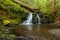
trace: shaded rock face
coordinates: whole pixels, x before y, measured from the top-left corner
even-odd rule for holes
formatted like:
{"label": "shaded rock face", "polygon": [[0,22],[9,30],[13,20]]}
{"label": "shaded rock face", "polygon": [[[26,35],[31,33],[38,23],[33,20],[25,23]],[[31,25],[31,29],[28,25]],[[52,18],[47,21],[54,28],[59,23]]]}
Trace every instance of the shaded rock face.
{"label": "shaded rock face", "polygon": [[33,23],[37,23],[36,17],[36,13],[35,15],[33,15],[32,21]]}
{"label": "shaded rock face", "polygon": [[33,23],[35,24],[40,23],[41,19],[40,20],[41,16],[40,14],[34,14],[32,20]]}
{"label": "shaded rock face", "polygon": [[49,24],[54,23],[54,18],[53,20],[52,16],[44,15],[42,15],[41,19],[41,23],[44,24]]}
{"label": "shaded rock face", "polygon": [[33,14],[32,22],[35,24],[41,23],[42,18],[43,20],[43,15],[38,13],[37,14]]}
{"label": "shaded rock face", "polygon": [[34,14],[32,20],[33,23],[35,24],[39,23],[39,19],[40,19],[40,23],[45,24],[46,24],[54,23],[53,19],[52,21],[47,19],[49,18],[48,17],[42,14],[38,14],[39,18],[38,20],[37,14]]}

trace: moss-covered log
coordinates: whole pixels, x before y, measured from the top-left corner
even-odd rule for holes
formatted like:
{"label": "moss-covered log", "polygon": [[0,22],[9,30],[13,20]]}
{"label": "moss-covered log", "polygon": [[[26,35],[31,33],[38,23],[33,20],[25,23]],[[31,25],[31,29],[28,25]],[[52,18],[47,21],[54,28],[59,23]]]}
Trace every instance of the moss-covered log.
{"label": "moss-covered log", "polygon": [[30,6],[23,3],[17,0],[14,0],[12,1],[18,4],[20,4],[20,6],[32,12],[37,11],[35,10],[39,10],[38,9],[30,7]]}

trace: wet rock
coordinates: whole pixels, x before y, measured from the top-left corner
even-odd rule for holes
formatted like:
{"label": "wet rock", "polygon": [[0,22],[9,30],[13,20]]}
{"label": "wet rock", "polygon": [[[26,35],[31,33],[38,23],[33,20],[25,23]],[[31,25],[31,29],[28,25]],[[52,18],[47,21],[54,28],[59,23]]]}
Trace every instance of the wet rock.
{"label": "wet rock", "polygon": [[55,37],[55,38],[59,40],[60,38],[60,29],[52,29],[54,30],[49,30],[49,33]]}

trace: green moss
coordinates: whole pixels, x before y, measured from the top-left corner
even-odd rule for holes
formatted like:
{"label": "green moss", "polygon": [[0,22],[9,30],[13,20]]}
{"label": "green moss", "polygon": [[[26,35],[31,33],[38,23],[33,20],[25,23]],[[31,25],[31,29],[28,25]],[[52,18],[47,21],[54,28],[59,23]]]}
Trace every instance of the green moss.
{"label": "green moss", "polygon": [[18,13],[21,11],[23,12],[24,9],[20,7],[20,5],[15,3],[10,0],[1,0],[0,2],[0,6],[4,9],[8,11],[13,11],[11,12],[15,13],[13,12]]}
{"label": "green moss", "polygon": [[[16,24],[17,23],[21,22],[22,20],[21,21],[22,17],[25,17],[22,15],[25,15],[25,13],[29,12],[25,9],[21,7],[20,6],[20,5],[13,2],[11,1],[13,0],[1,0],[0,3],[0,9],[1,7],[0,11],[1,9],[0,13],[4,14],[6,15],[2,15],[4,16],[0,18],[2,19],[4,24],[8,24],[9,23],[3,20],[4,19],[9,19],[7,20],[12,21],[12,23]],[[4,11],[5,11],[5,12],[4,13]]]}

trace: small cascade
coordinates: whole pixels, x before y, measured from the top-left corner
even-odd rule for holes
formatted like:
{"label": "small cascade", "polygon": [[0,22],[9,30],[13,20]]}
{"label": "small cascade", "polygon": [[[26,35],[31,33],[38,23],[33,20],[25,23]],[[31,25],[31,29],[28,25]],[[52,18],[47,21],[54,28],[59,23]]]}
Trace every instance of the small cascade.
{"label": "small cascade", "polygon": [[30,11],[27,18],[27,20],[26,20],[21,24],[24,25],[32,25],[32,13]]}
{"label": "small cascade", "polygon": [[[26,20],[22,23],[18,25],[32,25],[33,24],[33,20],[36,24],[41,24],[40,21],[39,13],[38,15],[37,13],[35,17],[32,17],[34,16],[32,14],[34,13],[29,12],[27,19],[28,20]],[[34,18],[35,18],[36,19],[32,19]],[[37,21],[34,21],[35,20]]]}
{"label": "small cascade", "polygon": [[42,24],[40,22],[40,18],[38,14],[37,14],[36,18],[37,16],[37,23],[40,24]]}

